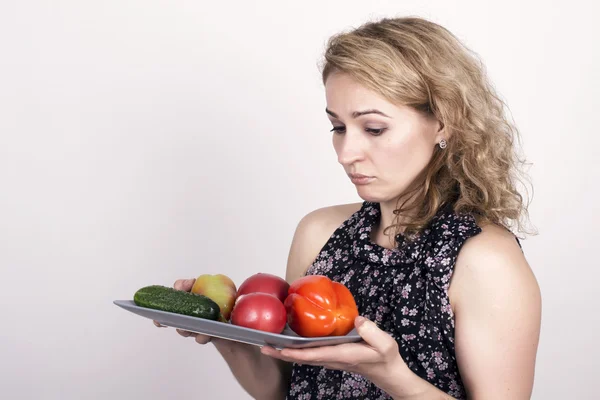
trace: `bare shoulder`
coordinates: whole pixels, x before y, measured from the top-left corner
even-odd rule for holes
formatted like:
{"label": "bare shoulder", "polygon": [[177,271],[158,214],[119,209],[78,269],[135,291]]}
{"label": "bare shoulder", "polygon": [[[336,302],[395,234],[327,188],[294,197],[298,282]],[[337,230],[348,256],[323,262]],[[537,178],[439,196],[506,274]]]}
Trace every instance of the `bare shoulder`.
{"label": "bare shoulder", "polygon": [[317,209],[305,215],[298,224],[294,234],[288,257],[286,275],[286,281],[291,282],[302,276],[317,256],[324,245],[338,227],[362,207],[362,203],[351,203],[347,204],[329,206]]}
{"label": "bare shoulder", "polygon": [[487,284],[496,286],[505,285],[516,290],[526,290],[534,293],[540,290],[531,268],[513,234],[505,229],[492,224],[482,226],[482,232],[467,240],[459,253],[449,291],[450,297],[456,305],[460,304],[461,300],[472,292],[473,284]]}

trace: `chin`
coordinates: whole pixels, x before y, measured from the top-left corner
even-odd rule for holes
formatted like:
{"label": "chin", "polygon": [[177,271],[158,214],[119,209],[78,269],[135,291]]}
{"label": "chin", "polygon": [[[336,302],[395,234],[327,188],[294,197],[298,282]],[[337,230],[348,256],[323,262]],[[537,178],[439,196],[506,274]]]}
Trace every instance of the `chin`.
{"label": "chin", "polygon": [[357,193],[362,200],[375,203],[395,203],[399,196],[397,193],[387,193],[379,191],[373,190],[374,189],[367,186],[356,186]]}
{"label": "chin", "polygon": [[380,193],[378,193],[365,187],[357,187],[357,193],[360,198],[365,201],[377,203],[388,201],[389,197],[384,195]]}

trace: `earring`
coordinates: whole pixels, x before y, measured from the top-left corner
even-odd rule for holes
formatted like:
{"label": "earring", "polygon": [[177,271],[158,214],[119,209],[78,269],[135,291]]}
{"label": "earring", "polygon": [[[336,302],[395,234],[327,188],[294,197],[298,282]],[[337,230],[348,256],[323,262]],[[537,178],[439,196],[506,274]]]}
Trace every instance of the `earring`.
{"label": "earring", "polygon": [[447,146],[447,141],[444,139],[443,139],[439,142],[439,146],[441,149],[445,149]]}

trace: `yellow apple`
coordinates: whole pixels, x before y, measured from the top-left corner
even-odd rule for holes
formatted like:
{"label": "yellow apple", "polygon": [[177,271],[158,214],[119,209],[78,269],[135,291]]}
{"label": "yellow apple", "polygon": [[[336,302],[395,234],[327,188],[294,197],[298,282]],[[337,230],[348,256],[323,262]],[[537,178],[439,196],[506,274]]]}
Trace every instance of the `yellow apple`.
{"label": "yellow apple", "polygon": [[208,274],[203,274],[197,278],[192,288],[192,293],[200,294],[209,298],[219,305],[222,318],[219,319],[224,322],[228,321],[237,296],[237,291],[235,283],[230,278],[225,275],[221,274],[212,275]]}

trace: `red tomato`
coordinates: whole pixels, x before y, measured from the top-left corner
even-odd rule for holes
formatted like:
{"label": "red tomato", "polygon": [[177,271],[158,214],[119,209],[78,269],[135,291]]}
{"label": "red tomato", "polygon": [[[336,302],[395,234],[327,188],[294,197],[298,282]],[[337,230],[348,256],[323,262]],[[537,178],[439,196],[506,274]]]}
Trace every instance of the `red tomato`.
{"label": "red tomato", "polygon": [[280,333],[284,330],[287,319],[287,314],[282,302],[276,297],[272,295],[264,293],[252,293],[238,297],[231,314],[231,324],[274,333]]}
{"label": "red tomato", "polygon": [[288,296],[284,304],[288,315],[288,323],[291,329],[299,335],[305,337],[332,336],[344,336],[353,329],[355,319],[358,315],[358,309],[352,294],[345,286],[324,276],[314,275],[309,275],[294,281],[290,287]]}
{"label": "red tomato", "polygon": [[264,273],[258,273],[251,276],[244,281],[240,286],[237,292],[238,296],[257,292],[271,294],[279,299],[283,303],[287,296],[290,285],[283,279],[275,275]]}

